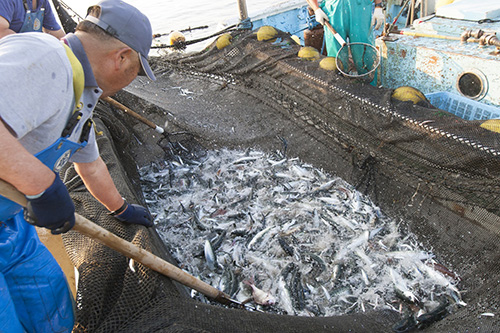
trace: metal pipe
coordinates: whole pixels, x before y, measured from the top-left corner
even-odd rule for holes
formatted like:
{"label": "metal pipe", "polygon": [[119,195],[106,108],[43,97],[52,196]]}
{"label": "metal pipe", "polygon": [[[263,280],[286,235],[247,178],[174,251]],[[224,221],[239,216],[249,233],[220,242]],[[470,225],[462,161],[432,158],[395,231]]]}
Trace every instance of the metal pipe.
{"label": "metal pipe", "polygon": [[417,37],[424,37],[435,38],[460,41],[463,39],[461,37],[457,37],[441,35],[432,34],[422,33],[418,33],[406,31],[400,31],[399,33],[403,35],[405,35]]}
{"label": "metal pipe", "polygon": [[406,1],[402,6],[399,12],[392,22],[389,26],[385,26],[384,29],[383,36],[386,36],[391,33],[391,31],[394,26],[401,15],[403,11],[408,4],[410,0],[406,0]]}
{"label": "metal pipe", "polygon": [[238,5],[240,21],[244,21],[244,20],[248,19],[248,13],[247,9],[246,0],[238,0]]}

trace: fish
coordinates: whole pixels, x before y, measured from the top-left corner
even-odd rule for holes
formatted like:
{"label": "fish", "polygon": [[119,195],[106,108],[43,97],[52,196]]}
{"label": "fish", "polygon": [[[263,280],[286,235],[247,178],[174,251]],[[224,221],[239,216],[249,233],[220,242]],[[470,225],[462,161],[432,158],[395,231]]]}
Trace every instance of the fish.
{"label": "fish", "polygon": [[449,289],[448,287],[448,292],[451,297],[455,302],[458,305],[463,307],[467,306],[467,302],[466,304],[462,299],[459,291],[455,289]]}
{"label": "fish", "polygon": [[294,255],[294,251],[293,247],[290,246],[282,236],[279,236],[278,239],[279,244],[285,253],[293,257]]}
{"label": "fish", "polygon": [[231,267],[226,266],[223,271],[223,273],[220,278],[219,285],[219,290],[220,290],[232,297],[236,292],[237,291],[239,282],[235,275]]}
{"label": "fish", "polygon": [[325,183],[324,183],[317,187],[312,190],[312,194],[316,194],[320,192],[327,191],[329,191],[338,181],[338,179],[332,179]]}
{"label": "fish", "polygon": [[254,283],[250,281],[246,280],[242,282],[244,283],[251,287],[252,291],[252,297],[254,302],[258,304],[266,306],[273,305],[276,303],[276,300],[274,296],[273,296],[268,292],[266,292],[256,287]]}
{"label": "fish", "polygon": [[301,278],[301,272],[297,269],[291,273],[291,278],[287,286],[290,292],[294,306],[298,310],[303,310],[305,307],[305,297],[302,283]]}
{"label": "fish", "polygon": [[446,316],[448,312],[448,307],[449,303],[447,300],[443,300],[438,306],[427,313],[420,315],[416,317],[417,325],[418,329],[422,329],[439,320]]}
{"label": "fish", "polygon": [[336,263],[333,267],[331,277],[331,281],[334,283],[336,283],[339,279],[342,273],[342,266],[340,263]]}
{"label": "fish", "polygon": [[217,258],[214,251],[210,241],[206,239],[204,246],[204,253],[207,265],[210,270],[215,271],[218,267]]}
{"label": "fish", "polygon": [[309,252],[305,255],[310,258],[311,258],[313,262],[312,261],[313,266],[310,272],[306,273],[310,276],[314,279],[315,279],[319,276],[325,271],[326,271],[326,264],[322,258],[315,254],[310,252]]}
{"label": "fish", "polygon": [[370,285],[370,281],[367,274],[363,268],[361,268],[361,272],[363,281],[364,282],[366,286],[369,286]]}
{"label": "fish", "polygon": [[252,238],[248,244],[248,248],[251,249],[252,249],[252,247],[264,234],[273,228],[273,226],[269,226],[259,232]]}
{"label": "fish", "polygon": [[287,161],[287,160],[288,159],[284,158],[278,161],[276,161],[268,159],[268,161],[273,167],[276,166],[280,165]]}
{"label": "fish", "polygon": [[426,264],[431,267],[437,271],[438,271],[444,275],[446,275],[450,277],[455,281],[459,281],[462,279],[457,274],[451,271],[443,265],[436,262],[437,261],[431,260],[426,263]]}
{"label": "fish", "polygon": [[419,300],[417,296],[408,288],[404,280],[401,275],[394,270],[395,269],[390,268],[390,274],[392,278],[396,295],[405,301],[412,303],[417,303]]}
{"label": "fish", "polygon": [[288,290],[286,286],[286,282],[284,280],[282,276],[280,276],[278,283],[278,287],[280,302],[281,307],[285,310],[286,313],[290,315],[294,315],[296,311],[295,310],[293,306],[289,291]]}
{"label": "fish", "polygon": [[223,232],[219,235],[217,235],[212,239],[210,241],[213,250],[216,251],[221,245],[226,236],[227,232],[227,230],[223,230]]}
{"label": "fish", "polygon": [[[184,264],[182,268],[240,300],[251,292],[251,301],[267,304],[266,297],[270,298],[273,305],[265,307],[266,311],[302,316],[329,316],[387,308],[397,311],[405,320],[408,315],[403,309],[409,307],[428,309],[435,299],[447,298],[452,306],[466,306],[461,297],[457,280],[448,271],[433,263],[434,254],[424,249],[413,234],[401,231],[399,222],[384,215],[379,208],[347,182],[304,163],[299,158],[287,158],[278,151],[269,154],[249,149],[244,151],[220,149],[207,152],[199,161],[173,158],[173,161],[155,162],[140,169],[144,194],[149,209],[155,215],[158,232],[172,250],[172,257]],[[252,276],[258,276],[263,289],[248,287],[242,282]],[[422,309],[411,313],[413,320],[426,314]],[[195,298],[204,302],[211,301],[196,293]],[[174,152],[186,153],[182,147],[172,147]]]}
{"label": "fish", "polygon": [[130,259],[129,262],[129,267],[132,272],[136,273],[135,267],[135,263],[134,259]]}
{"label": "fish", "polygon": [[321,200],[323,202],[328,203],[326,204],[337,206],[335,205],[340,205],[341,201],[337,198],[333,197],[321,197],[317,199]]}

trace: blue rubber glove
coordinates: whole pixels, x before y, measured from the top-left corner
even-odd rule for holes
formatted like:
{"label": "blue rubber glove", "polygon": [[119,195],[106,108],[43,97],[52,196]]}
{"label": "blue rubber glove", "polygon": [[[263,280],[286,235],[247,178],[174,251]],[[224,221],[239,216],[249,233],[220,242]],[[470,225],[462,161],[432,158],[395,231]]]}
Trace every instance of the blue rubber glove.
{"label": "blue rubber glove", "polygon": [[149,227],[153,226],[153,220],[151,215],[148,210],[144,207],[140,205],[132,204],[127,204],[127,207],[124,212],[113,216],[123,222],[134,224],[138,224],[143,225]]}
{"label": "blue rubber glove", "polygon": [[58,234],[66,232],[72,228],[75,224],[75,207],[66,187],[60,178],[57,173],[55,179],[51,186],[44,191],[40,196],[27,196],[28,202],[24,215],[27,222],[33,225],[50,229],[52,234]]}

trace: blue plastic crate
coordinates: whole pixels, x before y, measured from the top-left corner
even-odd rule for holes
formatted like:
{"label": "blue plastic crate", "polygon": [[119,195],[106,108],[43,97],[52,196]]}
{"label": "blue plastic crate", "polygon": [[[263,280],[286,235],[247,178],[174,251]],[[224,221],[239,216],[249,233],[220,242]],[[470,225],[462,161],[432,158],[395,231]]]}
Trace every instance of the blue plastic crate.
{"label": "blue plastic crate", "polygon": [[438,92],[427,94],[426,95],[432,105],[440,109],[447,111],[467,120],[483,120],[500,118],[500,108],[491,105],[487,105],[453,93],[447,92]]}

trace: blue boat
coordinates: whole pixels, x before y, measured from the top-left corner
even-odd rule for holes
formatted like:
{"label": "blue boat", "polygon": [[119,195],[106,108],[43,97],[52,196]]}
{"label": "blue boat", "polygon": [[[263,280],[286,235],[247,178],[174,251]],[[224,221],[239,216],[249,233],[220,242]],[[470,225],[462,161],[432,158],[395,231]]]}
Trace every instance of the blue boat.
{"label": "blue boat", "polygon": [[[435,9],[435,1],[422,1],[423,10],[418,11],[420,16],[409,25],[407,12],[399,16],[405,2],[411,6],[411,1],[389,1],[386,11],[386,24],[396,21],[391,33],[383,35],[383,31],[374,31],[375,36],[380,36],[376,40],[376,46],[382,56],[378,74],[378,85],[387,88],[395,89],[402,86],[411,86],[423,92],[434,106],[469,120],[500,118],[500,86],[494,83],[500,81],[500,44],[496,38],[496,32],[500,30],[500,2],[492,0],[482,1],[480,6],[473,0],[462,0]],[[276,4],[260,12],[252,13],[249,18],[254,29],[269,25],[297,36],[304,46],[304,31],[314,29],[318,24],[309,13],[304,0],[294,0]]]}

